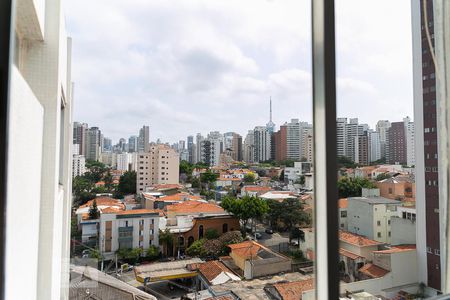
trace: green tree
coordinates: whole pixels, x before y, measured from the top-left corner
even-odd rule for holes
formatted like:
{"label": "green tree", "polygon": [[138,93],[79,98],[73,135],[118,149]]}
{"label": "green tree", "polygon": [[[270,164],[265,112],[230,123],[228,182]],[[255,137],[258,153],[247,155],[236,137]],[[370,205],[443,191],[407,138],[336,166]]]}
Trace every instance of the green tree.
{"label": "green tree", "polygon": [[360,197],[362,193],[362,188],[376,188],[375,184],[369,180],[365,178],[354,178],[342,177],[342,178],[338,180],[338,185],[337,183],[340,198],[355,197]]}
{"label": "green tree", "polygon": [[205,235],[206,239],[210,240],[213,239],[217,239],[219,236],[219,234],[217,230],[212,228],[208,228],[205,233]]}
{"label": "green tree", "polygon": [[100,217],[100,213],[97,206],[96,200],[94,198],[92,206],[89,209],[89,219],[98,219]]}
{"label": "green tree", "polygon": [[200,178],[201,183],[207,184],[216,182],[217,178],[218,178],[218,174],[214,173],[209,170],[207,172],[201,173]]}
{"label": "green tree", "polygon": [[284,182],[285,174],[285,173],[284,169],[283,169],[280,174],[279,179],[279,181]]}
{"label": "green tree", "polygon": [[245,229],[247,224],[250,219],[256,219],[261,218],[264,214],[268,212],[269,208],[267,202],[258,197],[254,197],[246,196],[240,199],[234,198],[227,196],[222,201],[221,206],[227,211],[231,213],[240,219]]}
{"label": "green tree", "polygon": [[353,161],[349,158],[344,156],[340,156],[339,158],[338,156],[338,167],[341,168],[356,168],[358,165]]}
{"label": "green tree", "polygon": [[387,173],[382,173],[378,175],[375,179],[375,181],[379,181],[390,178],[393,176]]}
{"label": "green tree", "polygon": [[135,194],[136,192],[136,181],[137,173],[134,171],[126,171],[120,178],[120,180],[117,189],[117,193],[115,193],[119,196],[123,196],[129,194]]}
{"label": "green tree", "polygon": [[194,177],[191,182],[192,184],[192,188],[199,188],[200,186],[200,181],[199,179]]}
{"label": "green tree", "polygon": [[103,179],[103,180],[105,183],[105,187],[107,191],[111,191],[113,187],[113,178],[111,172],[108,170]]}
{"label": "green tree", "polygon": [[86,167],[89,171],[85,174],[85,176],[95,183],[99,181],[103,178],[104,174],[108,169],[108,167],[104,164],[98,161],[88,160],[86,162]]}
{"label": "green tree", "polygon": [[207,253],[204,247],[205,239],[199,239],[201,240],[194,241],[191,246],[189,246],[186,250],[186,252],[189,256],[196,257],[196,256],[203,257],[207,255]]}
{"label": "green tree", "polygon": [[172,248],[174,243],[174,236],[170,231],[170,230],[166,228],[164,231],[160,230],[159,233],[159,242],[162,246],[163,244],[163,252],[167,257],[169,248]]}
{"label": "green tree", "polygon": [[297,184],[304,185],[305,183],[305,177],[304,175],[300,175],[299,178],[294,182]]}
{"label": "green tree", "polygon": [[154,260],[158,258],[159,256],[159,248],[157,246],[151,245],[146,251],[145,255],[146,259],[150,260]]}
{"label": "green tree", "polygon": [[192,164],[185,160],[181,160],[179,166],[179,172],[180,174],[184,174],[188,175],[192,174],[194,167]]}
{"label": "green tree", "polygon": [[290,232],[290,234],[289,238],[292,239],[297,239],[298,245],[300,245],[300,241],[303,237],[304,239],[304,233],[297,227],[293,227]]}
{"label": "green tree", "polygon": [[252,173],[248,173],[244,175],[244,179],[243,179],[245,183],[254,183],[256,180],[256,176]]}
{"label": "green tree", "polygon": [[295,227],[300,225],[305,226],[310,225],[311,221],[310,215],[303,210],[303,206],[299,200],[293,198],[291,199],[286,199],[281,202],[274,200],[269,200],[268,203],[269,208],[268,217],[273,227],[287,229],[285,230],[291,231]]}

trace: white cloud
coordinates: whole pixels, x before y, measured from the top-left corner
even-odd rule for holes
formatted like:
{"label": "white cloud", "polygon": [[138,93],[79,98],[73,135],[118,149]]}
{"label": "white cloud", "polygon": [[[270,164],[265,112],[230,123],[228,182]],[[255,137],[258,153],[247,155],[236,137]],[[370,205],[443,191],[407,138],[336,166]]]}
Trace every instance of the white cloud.
{"label": "white cloud", "polygon": [[[106,135],[116,139],[137,133],[139,127],[146,123],[151,126],[151,138],[175,141],[197,132],[205,133],[210,130],[237,131],[243,134],[249,129],[268,121],[268,98],[273,97],[275,122],[279,125],[293,117],[311,121],[311,87],[310,0],[245,0],[177,1],[155,0],[66,0],[67,31],[73,38],[73,77],[76,84],[75,119],[99,126]],[[378,119],[400,120],[404,115],[412,113],[411,49],[409,0],[377,1],[341,0],[337,2],[337,39],[338,111],[341,116],[359,116],[361,120],[373,124]]]}

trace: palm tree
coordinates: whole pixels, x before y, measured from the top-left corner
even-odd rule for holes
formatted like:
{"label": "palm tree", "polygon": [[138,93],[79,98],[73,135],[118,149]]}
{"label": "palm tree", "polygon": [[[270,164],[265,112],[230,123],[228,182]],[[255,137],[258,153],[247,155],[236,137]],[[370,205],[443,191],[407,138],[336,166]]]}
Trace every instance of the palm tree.
{"label": "palm tree", "polygon": [[174,236],[170,231],[169,229],[165,229],[164,231],[160,230],[159,233],[159,242],[162,246],[163,244],[163,251],[162,251],[165,256],[167,256],[168,251],[169,247],[172,247],[173,245],[174,240]]}

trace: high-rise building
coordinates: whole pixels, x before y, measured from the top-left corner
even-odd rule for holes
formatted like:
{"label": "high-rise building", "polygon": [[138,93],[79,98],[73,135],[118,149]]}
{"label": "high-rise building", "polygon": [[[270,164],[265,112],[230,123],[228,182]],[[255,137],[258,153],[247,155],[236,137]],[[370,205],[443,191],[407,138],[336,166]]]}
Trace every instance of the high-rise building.
{"label": "high-rise building", "polygon": [[381,157],[382,158],[386,159],[387,145],[387,132],[391,125],[390,121],[386,120],[379,120],[376,125],[376,130],[379,134]]}
{"label": "high-rise building", "polygon": [[150,148],[149,130],[149,126],[145,126],[145,125],[140,129],[139,134],[139,139],[138,148],[138,152],[148,152]]}
{"label": "high-rise building", "polygon": [[89,160],[95,160],[95,161],[99,160],[100,150],[101,145],[100,142],[101,137],[101,133],[98,127],[90,127],[86,132],[85,154],[86,159]]}
{"label": "high-rise building", "polygon": [[306,130],[302,139],[302,158],[307,160],[305,161],[308,162],[313,163],[314,152],[313,148],[314,144],[313,130],[312,128],[308,129],[309,130]]}
{"label": "high-rise building", "polygon": [[112,151],[112,140],[110,138],[104,137],[103,140],[103,144],[102,151]]}
{"label": "high-rise building", "polygon": [[75,154],[73,155],[72,166],[72,178],[74,178],[78,176],[82,176],[86,171],[85,163],[85,159],[84,155],[79,155]]}
{"label": "high-rise building", "polygon": [[274,134],[274,144],[275,160],[279,162],[287,159],[287,127],[286,125],[282,125],[279,130],[275,133]]}
{"label": "high-rise building", "polygon": [[[412,5],[413,69],[414,79],[414,111],[416,146],[415,158],[416,200],[417,221],[416,225],[417,233],[417,248],[419,275],[419,280],[440,291],[442,274],[445,270],[442,267],[445,255],[440,255],[442,246],[440,241],[446,241],[447,237],[440,227],[444,222],[445,214],[441,214],[438,183],[440,176],[438,150],[437,117],[439,113],[436,104],[436,73],[432,58],[431,50],[429,46],[426,32],[427,28],[433,45],[434,43],[434,20],[433,1],[413,0]],[[427,23],[424,19],[425,14],[423,8],[424,3],[427,7]]]}
{"label": "high-rise building", "polygon": [[293,160],[296,161],[300,161],[301,157],[301,134],[300,123],[298,119],[292,119],[290,122],[285,124],[287,131],[286,139],[287,141],[287,159]]}
{"label": "high-rise building", "polygon": [[204,137],[199,133],[197,133],[196,138],[196,145],[195,150],[196,162],[200,162],[202,161],[201,156],[201,142],[203,141]]}
{"label": "high-rise building", "polygon": [[243,150],[243,158],[245,162],[250,163],[254,163],[255,161],[255,149],[254,132],[253,130],[249,130],[244,141]]}
{"label": "high-rise building", "polygon": [[156,184],[179,184],[179,167],[180,159],[177,152],[166,145],[156,145],[150,147],[149,152],[145,153],[138,153],[137,174],[137,192],[145,191],[146,187]]}
{"label": "high-rise building", "polygon": [[73,144],[77,144],[79,148],[78,150],[78,154],[80,155],[84,155],[85,149],[86,130],[88,129],[88,124],[84,123],[76,122],[74,122],[73,127]]}
{"label": "high-rise building", "polygon": [[368,137],[368,148],[369,162],[373,162],[377,161],[381,159],[381,149],[380,136],[379,132],[371,130],[367,131]]}
{"label": "high-rise building", "polygon": [[231,150],[232,148],[231,157],[236,161],[242,161],[243,159],[243,148],[242,150],[243,145],[242,140],[242,136],[236,133],[233,133],[232,140],[232,145]]}
{"label": "high-rise building", "polygon": [[132,153],[134,152],[138,152],[139,138],[136,136],[130,136],[128,140],[128,152]]}
{"label": "high-rise building", "polygon": [[354,162],[363,165],[368,165],[369,163],[369,145],[368,134],[366,130],[362,135],[356,135],[354,138],[354,144],[355,142],[354,149],[355,153],[354,154]]}
{"label": "high-rise building", "polygon": [[130,153],[125,152],[123,153],[117,154],[117,170],[126,171],[132,170],[131,169],[130,165],[132,162],[132,154]]}
{"label": "high-rise building", "polygon": [[409,166],[414,166],[415,164],[415,126],[414,122],[411,122],[409,117],[407,117],[403,119],[405,128],[406,154],[406,164]]}
{"label": "high-rise building", "polygon": [[347,128],[346,130],[347,124],[347,118],[337,118],[337,156],[340,157],[347,157],[346,148],[347,143],[346,139],[347,135],[346,134]]}
{"label": "high-rise building", "polygon": [[405,127],[403,122],[392,122],[390,127],[388,131],[388,152],[387,154],[388,162],[394,164],[406,164],[407,156],[406,150],[406,146]]}
{"label": "high-rise building", "polygon": [[[2,102],[7,103],[9,117],[3,120],[8,134],[8,144],[2,146],[8,154],[6,177],[1,179],[6,183],[5,196],[2,200],[6,208],[2,213],[6,213],[2,226],[5,230],[2,242],[2,299],[69,299],[70,230],[72,197],[71,182],[73,131],[72,120],[73,98],[71,75],[71,39],[67,37],[64,26],[63,7],[59,0],[42,0],[30,2],[12,2],[15,23],[11,25],[11,43],[2,44],[2,62],[8,53],[7,48],[11,49],[9,74],[5,64],[2,64],[2,91],[8,91],[5,85],[9,85],[9,95],[2,98]],[[2,34],[8,26],[8,4],[4,2],[2,6]],[[27,270],[26,287],[19,287],[14,280],[23,275],[23,270]],[[2,42],[8,39],[2,35]]]}
{"label": "high-rise building", "polygon": [[188,158],[188,162],[191,163],[195,163],[195,150],[194,137],[192,136],[188,136],[187,138],[187,142]]}
{"label": "high-rise building", "polygon": [[222,152],[222,137],[214,134],[212,135],[208,135],[208,138],[204,139],[200,142],[200,161],[210,166],[218,166],[220,163],[220,155]]}
{"label": "high-rise building", "polygon": [[254,158],[255,162],[261,162],[266,161],[271,159],[271,134],[267,129],[266,127],[262,126],[256,126],[254,130]]}
{"label": "high-rise building", "polygon": [[181,150],[179,151],[186,149],[186,142],[184,140],[180,140],[178,144],[178,150]]}

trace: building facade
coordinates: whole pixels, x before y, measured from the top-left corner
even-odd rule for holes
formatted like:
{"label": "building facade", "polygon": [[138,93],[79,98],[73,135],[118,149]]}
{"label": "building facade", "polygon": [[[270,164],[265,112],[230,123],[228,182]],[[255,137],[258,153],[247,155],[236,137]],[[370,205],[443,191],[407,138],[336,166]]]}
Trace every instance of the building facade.
{"label": "building facade", "polygon": [[145,188],[155,184],[179,184],[179,156],[176,151],[165,145],[155,145],[150,147],[150,151],[147,153],[139,153],[137,159],[137,181],[136,179],[137,186],[136,191],[141,192],[145,191]]}

